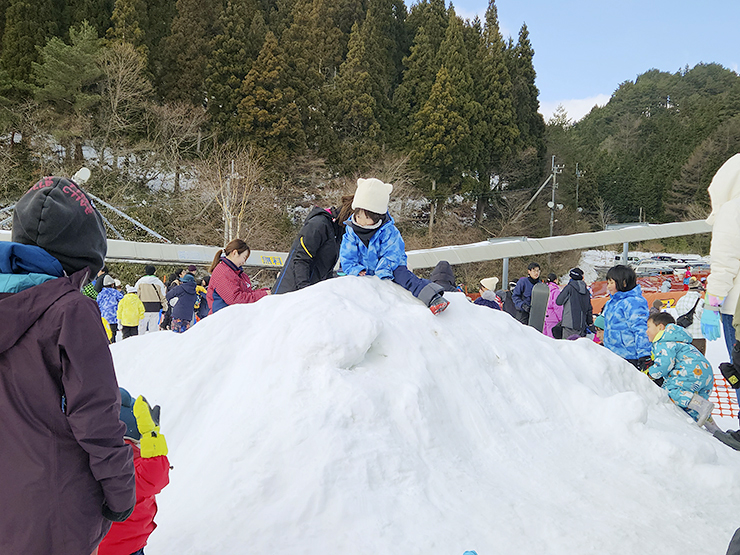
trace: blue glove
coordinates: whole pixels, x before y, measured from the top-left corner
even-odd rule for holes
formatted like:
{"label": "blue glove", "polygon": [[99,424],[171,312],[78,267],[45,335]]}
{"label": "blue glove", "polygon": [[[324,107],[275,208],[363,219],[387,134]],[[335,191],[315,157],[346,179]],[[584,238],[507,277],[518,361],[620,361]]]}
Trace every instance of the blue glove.
{"label": "blue glove", "polygon": [[705,310],[702,312],[701,321],[701,328],[702,334],[707,340],[712,341],[716,340],[720,338],[720,315],[718,311],[708,310],[705,306]]}

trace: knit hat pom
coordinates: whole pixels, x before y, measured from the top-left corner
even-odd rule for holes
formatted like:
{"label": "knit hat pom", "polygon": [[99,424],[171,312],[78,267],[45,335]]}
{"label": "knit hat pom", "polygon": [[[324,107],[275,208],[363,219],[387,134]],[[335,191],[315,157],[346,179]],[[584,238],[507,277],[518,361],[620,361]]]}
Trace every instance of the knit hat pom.
{"label": "knit hat pom", "polygon": [[362,209],[379,214],[384,214],[387,212],[390,195],[394,185],[385,183],[376,178],[359,178],[357,181],[357,187],[352,204],[352,209]]}

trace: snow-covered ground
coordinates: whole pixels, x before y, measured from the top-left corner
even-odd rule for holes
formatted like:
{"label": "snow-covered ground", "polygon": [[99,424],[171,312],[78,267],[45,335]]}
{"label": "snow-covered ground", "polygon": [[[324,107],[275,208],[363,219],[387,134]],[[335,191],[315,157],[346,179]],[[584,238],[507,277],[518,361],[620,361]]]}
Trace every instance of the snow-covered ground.
{"label": "snow-covered ground", "polygon": [[473,305],[454,292],[448,310],[437,317],[402,288],[375,278],[342,277],[297,292],[223,309],[182,335],[162,331],[111,345],[120,385],[162,406],[162,428],[170,446],[171,483],[159,497],[158,528],[152,533],[146,555],[191,554],[460,554],[473,548],[480,555],[505,554],[722,554],[740,521],[740,455],[701,430],[646,377],[607,350],[585,339],[572,342],[551,340],[501,312]]}

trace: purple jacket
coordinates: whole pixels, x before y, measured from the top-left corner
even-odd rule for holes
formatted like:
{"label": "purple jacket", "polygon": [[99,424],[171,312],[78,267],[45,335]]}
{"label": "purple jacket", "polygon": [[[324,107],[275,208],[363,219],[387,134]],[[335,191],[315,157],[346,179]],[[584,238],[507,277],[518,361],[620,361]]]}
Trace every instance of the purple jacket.
{"label": "purple jacket", "polygon": [[554,326],[562,320],[563,312],[563,307],[556,304],[556,300],[560,292],[559,286],[553,282],[548,282],[547,284],[550,291],[546,311],[543,329],[543,334],[554,338],[552,330]]}
{"label": "purple jacket", "polygon": [[0,511],[0,554],[27,554],[84,555],[92,553],[112,524],[101,515],[104,501],[113,512],[124,512],[135,504],[135,487],[132,451],[122,440],[126,427],[119,419],[120,396],[108,344],[96,303],[79,292],[87,269],[68,277],[58,277],[15,293],[0,293],[0,319],[5,323],[0,339]]}

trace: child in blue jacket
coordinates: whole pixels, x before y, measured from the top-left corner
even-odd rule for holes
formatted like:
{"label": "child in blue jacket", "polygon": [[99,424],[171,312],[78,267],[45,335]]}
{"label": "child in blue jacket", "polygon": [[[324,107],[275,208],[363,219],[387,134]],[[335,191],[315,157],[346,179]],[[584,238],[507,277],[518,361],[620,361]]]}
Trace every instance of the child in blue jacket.
{"label": "child in blue jacket", "polygon": [[713,388],[713,371],[709,362],[692,344],[692,336],[683,328],[675,324],[673,317],[664,311],[650,315],[647,322],[647,334],[652,344],[652,353],[653,363],[648,370],[649,376],[654,380],[664,379],[661,387],[666,389],[673,402],[690,414],[700,427],[706,424],[714,405],[708,399]]}
{"label": "child in blue jacket", "polygon": [[605,325],[604,332],[604,346],[625,359],[640,370],[645,370],[650,363],[651,344],[647,336],[647,320],[649,313],[648,305],[636,280],[636,275],[633,269],[624,265],[618,265],[609,269],[606,276],[607,280],[607,289],[611,297],[604,307],[603,313]]}
{"label": "child in blue jacket", "polygon": [[340,260],[342,269],[347,275],[362,276],[376,276],[382,279],[389,279],[402,286],[427,305],[434,314],[442,312],[449,303],[443,296],[444,289],[431,281],[417,277],[406,266],[407,261],[404,242],[390,215],[387,211],[389,197],[393,187],[375,178],[366,179],[360,178],[357,182],[357,187],[352,204],[353,213],[347,222],[340,249]]}

